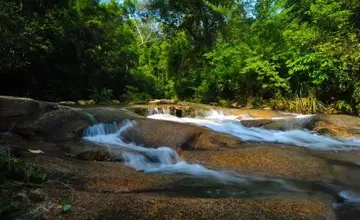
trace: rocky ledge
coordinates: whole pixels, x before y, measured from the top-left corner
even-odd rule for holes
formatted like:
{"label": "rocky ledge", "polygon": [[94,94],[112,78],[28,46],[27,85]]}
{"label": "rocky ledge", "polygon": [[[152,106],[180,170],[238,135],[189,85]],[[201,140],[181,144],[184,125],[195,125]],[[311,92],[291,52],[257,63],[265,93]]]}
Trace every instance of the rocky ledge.
{"label": "rocky ledge", "polygon": [[[112,107],[76,108],[28,99],[12,97],[0,97],[0,146],[7,148],[20,160],[24,160],[29,166],[45,168],[49,181],[42,184],[27,184],[5,180],[4,185],[11,189],[8,194],[15,197],[21,195],[27,201],[32,201],[34,193],[42,200],[24,208],[24,214],[33,215],[35,210],[39,217],[45,219],[207,219],[341,219],[348,214],[333,209],[333,203],[341,202],[338,196],[339,189],[359,189],[360,164],[360,152],[320,152],[307,149],[273,143],[256,143],[246,142],[235,137],[212,131],[206,128],[189,124],[147,119],[125,109]],[[279,179],[301,188],[300,192],[287,191],[272,182],[262,181],[251,185],[229,184],[207,179],[185,175],[148,174],[129,168],[119,156],[122,152],[114,146],[101,146],[81,140],[85,128],[93,124],[119,122],[129,119],[137,124],[122,135],[127,143],[134,142],[150,148],[162,146],[167,146],[176,150],[182,158],[191,163],[198,163],[217,170],[226,170],[260,178]],[[357,127],[357,120],[346,116],[321,116],[315,123],[326,122],[351,131]],[[252,123],[243,121],[248,126],[266,126],[280,121],[265,120]],[[68,200],[72,207],[70,212],[63,215],[57,206]],[[253,110],[251,114],[260,116],[265,111]],[[276,129],[287,129],[284,123]],[[270,114],[283,116],[285,114],[273,112]],[[30,153],[29,149],[35,150],[42,153]],[[250,112],[236,109],[231,111]]]}

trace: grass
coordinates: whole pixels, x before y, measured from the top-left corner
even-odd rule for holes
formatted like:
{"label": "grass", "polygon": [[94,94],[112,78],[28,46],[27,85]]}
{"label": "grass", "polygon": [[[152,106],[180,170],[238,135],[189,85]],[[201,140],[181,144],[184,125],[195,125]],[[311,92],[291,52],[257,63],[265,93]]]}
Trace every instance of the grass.
{"label": "grass", "polygon": [[47,176],[46,172],[42,169],[31,165],[22,160],[11,155],[10,148],[8,147],[1,147],[0,150],[0,172],[1,176],[12,180],[24,182],[38,183],[42,183],[46,181],[47,180]]}
{"label": "grass", "polygon": [[32,202],[35,203],[35,202],[28,198],[26,194],[17,187],[13,189],[8,188],[5,182],[20,182],[21,184],[28,183],[32,183],[36,184],[43,183],[47,180],[47,176],[46,172],[42,169],[33,166],[20,159],[13,156],[9,147],[0,147],[0,176],[1,180],[0,184],[0,219],[34,219],[25,216],[25,210],[30,206]]}
{"label": "grass", "polygon": [[306,97],[300,97],[296,96],[295,98],[290,100],[286,99],[274,100],[270,101],[270,106],[272,109],[279,110],[287,111],[296,113],[307,114],[324,113],[327,109],[314,95],[310,95]]}

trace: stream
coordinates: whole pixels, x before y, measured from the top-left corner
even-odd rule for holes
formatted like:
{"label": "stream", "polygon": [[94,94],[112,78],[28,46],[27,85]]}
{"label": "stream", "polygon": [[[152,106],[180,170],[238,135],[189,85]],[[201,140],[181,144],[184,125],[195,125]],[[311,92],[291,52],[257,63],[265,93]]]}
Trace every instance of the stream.
{"label": "stream", "polygon": [[[171,175],[182,175],[197,179],[192,181],[201,182],[204,187],[194,188],[190,183],[188,188],[181,187],[177,193],[191,197],[219,198],[228,197],[251,198],[278,196],[283,193],[295,196],[320,193],[328,194],[334,198],[333,207],[340,219],[357,218],[360,214],[360,193],[355,190],[343,188],[335,185],[312,182],[305,182],[253,175],[244,174],[238,171],[211,169],[201,164],[187,162],[179,156],[177,152],[167,146],[160,146],[156,148],[148,148],[132,143],[124,142],[122,134],[129,129],[138,126],[136,121],[126,120],[121,123],[105,124],[96,124],[87,128],[84,134],[84,140],[103,145],[116,146],[121,152],[120,156],[126,165],[140,172],[151,174],[159,173]],[[164,110],[147,116],[152,119],[173,121],[181,123],[188,123],[206,127],[217,132],[225,133],[249,142],[266,142],[286,144],[299,147],[303,147],[317,151],[349,151],[360,148],[360,140],[355,138],[336,138],[320,135],[304,130],[293,130],[285,131],[267,130],[262,128],[246,127],[241,124],[238,116],[227,115],[219,111],[211,111],[203,118],[179,118]],[[297,115],[296,120],[305,120],[312,116],[304,115]],[[243,117],[249,119],[248,115]]]}

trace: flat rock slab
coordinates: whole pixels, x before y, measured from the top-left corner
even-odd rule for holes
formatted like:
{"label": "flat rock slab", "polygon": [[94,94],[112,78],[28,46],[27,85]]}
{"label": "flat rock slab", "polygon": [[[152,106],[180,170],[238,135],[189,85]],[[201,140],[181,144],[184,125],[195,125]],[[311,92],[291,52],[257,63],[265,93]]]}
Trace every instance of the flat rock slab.
{"label": "flat rock slab", "polygon": [[357,162],[360,151],[354,151],[350,153],[345,152],[337,154],[334,152],[314,152],[308,149],[282,145],[253,143],[248,145],[254,145],[254,147],[246,147],[239,149],[216,151],[185,151],[181,152],[181,156],[189,162],[204,164],[208,166],[220,169],[230,169],[248,173],[259,174],[269,176],[276,176],[305,181],[319,181],[327,183],[339,184],[348,187],[359,188],[360,176],[360,166]]}
{"label": "flat rock slab", "polygon": [[345,115],[314,115],[309,117],[299,118],[270,119],[245,120],[247,119],[241,121],[242,124],[247,127],[261,127],[265,129],[274,130],[279,130],[283,131],[300,129],[301,130],[305,129],[316,132],[320,134],[327,135],[343,137],[353,137],[360,138],[360,117],[351,116]]}
{"label": "flat rock slab", "polygon": [[47,201],[48,208],[47,219],[148,219],[242,219],[246,220],[253,219],[282,219],[286,220],[293,219],[312,219],[316,220],[327,219],[333,215],[328,205],[316,200],[296,199],[298,200],[253,200],[231,199],[221,199],[177,198],[165,197],[154,194],[118,194],[82,192],[76,191],[74,196],[74,200],[71,204],[72,208],[68,214],[61,215],[55,205],[62,202],[64,198],[68,198],[73,192],[69,190],[48,190],[46,194],[54,195]]}

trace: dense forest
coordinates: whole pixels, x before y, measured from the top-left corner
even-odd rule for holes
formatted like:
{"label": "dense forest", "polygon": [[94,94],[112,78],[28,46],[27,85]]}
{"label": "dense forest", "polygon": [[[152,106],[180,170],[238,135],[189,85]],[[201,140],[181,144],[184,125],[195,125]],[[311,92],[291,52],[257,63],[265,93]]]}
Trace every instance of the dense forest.
{"label": "dense forest", "polygon": [[360,106],[360,1],[356,0],[152,0],[101,1],[97,0],[0,0],[0,94],[22,96],[54,101],[88,99],[118,99],[124,101],[144,102],[152,98],[171,98],[206,103],[216,102],[224,106],[234,102],[245,103],[254,100],[261,103],[271,100],[282,100],[311,99],[323,105],[334,105],[343,111],[356,112]]}

